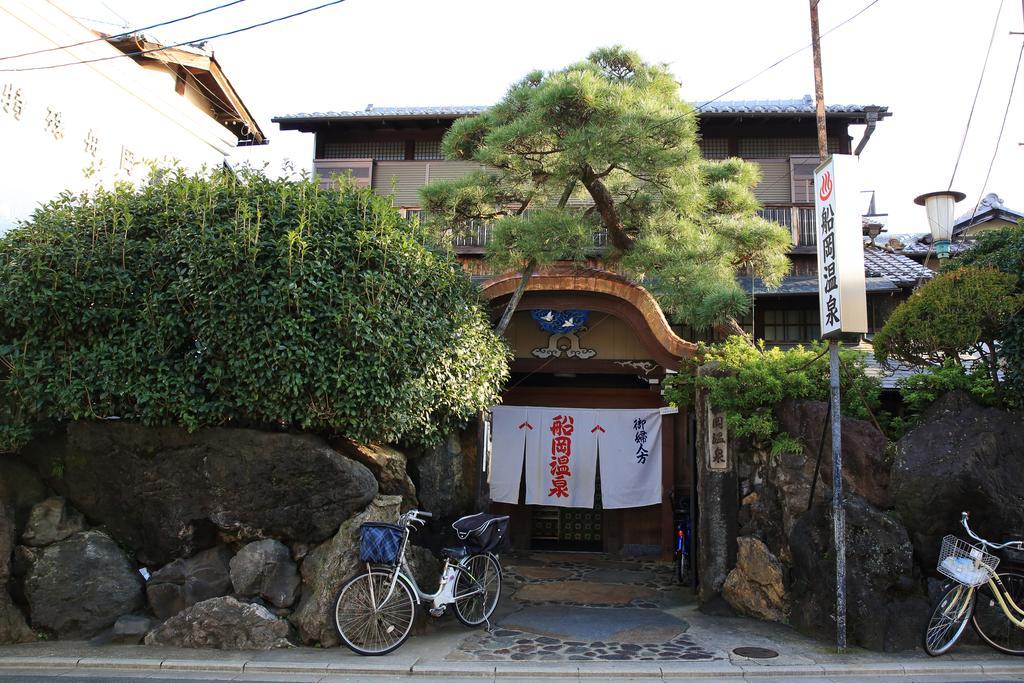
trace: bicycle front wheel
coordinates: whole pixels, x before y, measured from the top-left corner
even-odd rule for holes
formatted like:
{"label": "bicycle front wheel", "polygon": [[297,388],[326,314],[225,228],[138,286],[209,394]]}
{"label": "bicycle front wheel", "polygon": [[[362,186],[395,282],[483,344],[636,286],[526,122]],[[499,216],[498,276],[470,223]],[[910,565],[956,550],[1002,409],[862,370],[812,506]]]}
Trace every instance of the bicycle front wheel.
{"label": "bicycle front wheel", "polygon": [[939,656],[949,651],[961,636],[973,612],[976,595],[974,589],[958,584],[948,590],[933,610],[924,635],[924,648],[930,656]]}
{"label": "bicycle front wheel", "polygon": [[469,556],[460,566],[455,587],[454,603],[456,616],[464,624],[471,627],[480,625],[489,619],[497,606],[501,590],[501,568],[496,558],[488,553]]}
{"label": "bicycle front wheel", "polygon": [[[972,619],[973,626],[978,635],[989,645],[1000,652],[1019,656],[1024,655],[1024,629],[1018,626],[1006,615],[989,584],[980,589]],[[1004,602],[1008,596],[1018,607],[1024,609],[1024,574],[1013,571],[999,571],[998,576],[1005,590]],[[1017,619],[1024,619],[1024,615],[1014,613],[1012,605],[1006,605]]]}
{"label": "bicycle front wheel", "polygon": [[409,636],[415,617],[415,603],[411,589],[401,576],[397,577],[393,591],[388,595],[392,580],[392,572],[373,571],[359,575],[344,583],[335,601],[334,623],[340,639],[348,648],[361,655],[383,655],[399,647]]}

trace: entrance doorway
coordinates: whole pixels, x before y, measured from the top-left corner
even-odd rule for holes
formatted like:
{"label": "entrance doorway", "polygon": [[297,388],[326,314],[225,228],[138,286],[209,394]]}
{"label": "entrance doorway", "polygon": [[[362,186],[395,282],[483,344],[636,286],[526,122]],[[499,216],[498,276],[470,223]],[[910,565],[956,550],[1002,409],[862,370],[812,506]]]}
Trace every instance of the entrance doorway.
{"label": "entrance doorway", "polygon": [[566,508],[543,506],[532,506],[530,549],[537,550],[569,551],[578,552],[600,552],[604,550],[603,522],[604,513],[601,502],[600,475],[598,471],[597,476],[594,507],[590,509],[582,508]]}

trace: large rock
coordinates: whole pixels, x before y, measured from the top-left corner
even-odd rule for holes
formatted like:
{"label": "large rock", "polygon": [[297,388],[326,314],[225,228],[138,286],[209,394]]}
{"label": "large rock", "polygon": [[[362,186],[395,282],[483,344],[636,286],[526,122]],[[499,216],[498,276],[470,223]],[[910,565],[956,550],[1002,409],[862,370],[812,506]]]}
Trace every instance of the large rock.
{"label": "large rock", "polygon": [[362,444],[344,439],[331,440],[331,444],[343,453],[368,467],[373,473],[378,481],[380,494],[389,495],[400,495],[403,499],[403,510],[416,507],[418,503],[416,489],[407,471],[407,458],[404,453],[390,446],[379,444]]}
{"label": "large rock", "polygon": [[15,526],[19,531],[24,527],[33,506],[47,497],[46,487],[42,480],[34,470],[11,455],[0,455],[0,505],[6,504],[12,506],[14,514]]}
{"label": "large rock", "polygon": [[476,491],[476,444],[474,431],[451,433],[445,441],[433,448],[425,450],[410,461],[409,466],[422,509],[432,512],[437,518],[446,520],[463,515],[472,510]]}
{"label": "large rock", "polygon": [[7,590],[11,569],[15,531],[14,508],[0,502],[0,644],[29,642],[35,638],[19,609],[14,604]]}
{"label": "large rock", "polygon": [[218,597],[198,603],[169,619],[145,636],[145,644],[191,648],[210,648],[235,650],[250,649],[268,649],[292,646],[288,639],[290,630],[287,622],[274,616],[264,607],[255,604],[243,603],[232,597]]}
{"label": "large rock", "polygon": [[[909,649],[918,646],[929,611],[920,580],[914,574],[912,546],[906,531],[893,515],[878,510],[859,497],[851,496],[846,499],[847,627],[849,642],[868,649],[890,651]],[[790,535],[790,546],[794,562],[790,590],[791,624],[805,634],[825,639],[835,637],[835,555],[833,551],[833,526],[830,504],[816,506],[797,521]]]}
{"label": "large rock", "polygon": [[113,625],[119,616],[139,609],[143,604],[142,581],[117,544],[107,535],[98,531],[84,531],[44,548],[32,564],[25,581],[26,596],[29,602],[32,625],[52,632],[62,638],[79,639],[90,637]]}
{"label": "large rock", "polygon": [[[399,516],[402,499],[397,496],[378,496],[364,511],[344,523],[333,538],[309,552],[302,564],[302,594],[298,606],[290,617],[304,643],[319,643],[324,646],[335,645],[339,642],[330,616],[333,612],[333,602],[343,582],[365,568],[359,559],[358,530],[361,523],[374,521],[395,523]],[[420,586],[429,591],[436,590],[437,562],[426,550],[415,546],[410,546],[406,556]]]}
{"label": "large rock", "polygon": [[892,469],[892,491],[896,508],[910,533],[921,564],[927,568],[934,568],[941,539],[945,534],[959,532],[960,511],[971,511],[971,528],[994,541],[1024,536],[1024,505],[1022,501],[1021,484],[1024,480],[1024,414],[979,406],[964,392],[952,392],[939,398],[925,413],[920,424],[897,443],[895,462]]}
{"label": "large rock", "polygon": [[298,597],[300,582],[296,564],[292,560],[289,548],[279,541],[270,539],[248,543],[230,560],[230,576],[235,592],[244,596],[258,596],[280,608],[291,607]]}
{"label": "large rock", "polygon": [[[876,507],[887,509],[891,506],[890,483],[891,457],[887,454],[888,442],[885,436],[868,421],[844,417],[842,421],[842,446],[844,490],[860,496]],[[797,463],[790,463],[790,470],[782,474],[789,479],[782,484],[786,494],[787,519],[792,521],[806,509],[824,422],[827,414],[827,404],[823,402],[786,399],[775,409],[780,427],[804,445],[804,456],[800,460],[800,468],[791,467]],[[821,470],[817,490],[825,494],[831,491],[832,472],[831,429],[827,428],[822,453]],[[793,515],[793,507],[800,509],[798,514]]]}
{"label": "large rock", "polygon": [[70,507],[62,497],[51,497],[33,506],[28,521],[22,536],[22,542],[29,546],[45,546],[62,540],[86,528],[85,518],[79,512]]}
{"label": "large rock", "polygon": [[229,594],[232,586],[229,574],[230,569],[231,553],[226,547],[220,546],[199,553],[189,559],[178,559],[153,573],[146,585],[147,600],[153,613],[161,620],[169,618],[192,605],[205,600]]}
{"label": "large rock", "polygon": [[74,422],[55,437],[33,443],[26,451],[41,473],[51,473],[50,484],[94,521],[104,525],[120,543],[135,550],[141,563],[159,565],[217,544],[218,540],[249,541],[269,537],[316,543],[329,538],[350,515],[364,507],[377,494],[377,483],[369,469],[336,451],[318,437],[242,429],[218,428],[189,433],[179,428],[151,428],[120,422]]}
{"label": "large rock", "polygon": [[722,589],[722,596],[736,611],[768,621],[786,622],[788,609],[785,590],[782,565],[761,540],[750,537],[739,537],[738,541],[737,562],[736,567],[728,574]]}

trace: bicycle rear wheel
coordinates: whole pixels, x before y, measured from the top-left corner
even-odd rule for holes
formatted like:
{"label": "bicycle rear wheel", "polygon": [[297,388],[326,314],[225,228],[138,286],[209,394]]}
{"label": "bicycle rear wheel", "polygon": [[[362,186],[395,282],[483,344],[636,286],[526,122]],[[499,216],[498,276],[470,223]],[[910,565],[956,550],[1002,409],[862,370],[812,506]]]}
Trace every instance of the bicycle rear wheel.
{"label": "bicycle rear wheel", "polygon": [[415,603],[411,589],[400,575],[389,597],[392,578],[391,572],[373,571],[358,575],[344,584],[335,601],[333,620],[340,639],[348,648],[361,655],[383,655],[399,647],[409,636],[415,617]]}
{"label": "bicycle rear wheel", "polygon": [[454,602],[456,617],[467,626],[477,626],[488,620],[493,613],[499,600],[501,591],[501,566],[495,557],[488,553],[471,555],[460,565],[455,587]]}
{"label": "bicycle rear wheel", "polygon": [[961,636],[973,612],[976,595],[974,589],[958,583],[948,590],[934,608],[924,634],[924,648],[929,655],[938,656],[949,651]]}
{"label": "bicycle rear wheel", "polygon": [[[1011,621],[1001,607],[990,586],[986,585],[980,588],[978,597],[972,620],[975,631],[988,645],[1003,653],[1020,656],[1024,655],[1024,630]],[[1017,606],[1024,609],[1024,574],[1014,571],[999,571],[998,576],[1005,590],[1004,600],[1007,594]],[[1007,604],[1012,613],[1013,608]],[[1014,615],[1020,617],[1024,615]]]}

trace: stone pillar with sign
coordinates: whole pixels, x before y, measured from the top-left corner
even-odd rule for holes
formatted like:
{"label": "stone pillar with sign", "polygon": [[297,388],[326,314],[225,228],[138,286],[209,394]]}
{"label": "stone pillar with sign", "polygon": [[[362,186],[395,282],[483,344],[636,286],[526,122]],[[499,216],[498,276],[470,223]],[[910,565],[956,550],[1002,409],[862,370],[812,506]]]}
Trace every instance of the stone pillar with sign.
{"label": "stone pillar with sign", "polygon": [[[738,482],[734,455],[731,448],[724,412],[709,404],[706,390],[698,388],[695,409],[697,420],[696,454],[697,466],[697,494],[699,514],[696,530],[696,564],[699,583],[698,597],[702,604],[719,598],[722,586],[730,570],[735,566],[737,547],[739,499]],[[698,376],[721,376],[727,374],[713,362],[698,368]]]}

